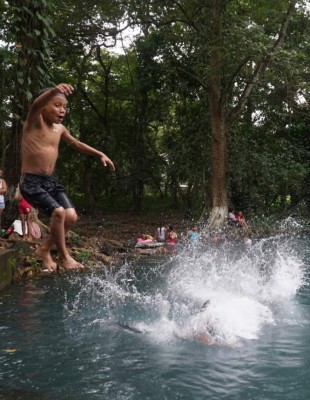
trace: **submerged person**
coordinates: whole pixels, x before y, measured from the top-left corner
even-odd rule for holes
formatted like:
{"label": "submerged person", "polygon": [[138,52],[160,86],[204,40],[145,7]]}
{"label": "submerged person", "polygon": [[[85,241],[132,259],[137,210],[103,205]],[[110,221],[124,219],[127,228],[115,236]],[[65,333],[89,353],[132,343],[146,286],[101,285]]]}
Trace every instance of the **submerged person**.
{"label": "submerged person", "polygon": [[36,256],[43,260],[43,266],[51,272],[57,271],[57,264],[52,260],[51,249],[55,243],[58,253],[59,265],[70,270],[84,267],[71,257],[65,243],[65,234],[77,219],[77,214],[73,205],[66,195],[64,187],[58,184],[53,174],[58,156],[58,151],[60,139],[77,151],[89,155],[98,157],[104,166],[109,165],[114,172],[115,168],[113,162],[102,152],[74,138],[62,124],[67,108],[67,96],[73,93],[73,86],[63,83],[43,92],[32,104],[23,127],[21,146],[22,165],[21,169],[20,188],[21,194],[32,206],[42,210],[50,216],[50,234],[35,251]]}
{"label": "submerged person", "polygon": [[[215,337],[215,332],[214,327],[213,327],[209,324],[208,324],[203,328],[205,329],[194,333],[194,339],[205,344],[215,344],[216,342],[214,335]],[[210,300],[206,300],[202,305],[200,309],[200,313],[204,312],[210,305]]]}

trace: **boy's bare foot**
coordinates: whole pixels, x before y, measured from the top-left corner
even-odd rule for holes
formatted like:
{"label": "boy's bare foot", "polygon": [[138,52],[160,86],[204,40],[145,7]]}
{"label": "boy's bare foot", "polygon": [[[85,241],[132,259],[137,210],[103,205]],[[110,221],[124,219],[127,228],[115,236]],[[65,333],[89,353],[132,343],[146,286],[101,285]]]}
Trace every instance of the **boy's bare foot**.
{"label": "boy's bare foot", "polygon": [[68,255],[64,258],[59,258],[59,265],[65,269],[66,270],[75,270],[82,269],[86,268],[82,264],[75,260],[69,255]]}
{"label": "boy's bare foot", "polygon": [[57,270],[57,265],[53,260],[49,251],[46,251],[44,250],[40,247],[39,247],[34,251],[35,255],[43,261],[43,267],[48,269],[51,272],[56,272]]}

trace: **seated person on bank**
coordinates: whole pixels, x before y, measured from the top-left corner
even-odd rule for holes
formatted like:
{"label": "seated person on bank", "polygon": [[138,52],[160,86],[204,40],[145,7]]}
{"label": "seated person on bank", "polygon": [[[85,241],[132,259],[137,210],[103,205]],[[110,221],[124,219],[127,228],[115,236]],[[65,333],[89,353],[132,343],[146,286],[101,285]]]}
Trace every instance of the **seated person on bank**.
{"label": "seated person on bank", "polygon": [[152,243],[154,242],[154,238],[149,234],[142,234],[141,237],[140,236],[137,240],[137,243]]}
{"label": "seated person on bank", "polygon": [[238,223],[238,227],[246,229],[248,228],[248,226],[245,220],[245,218],[243,212],[239,211],[241,212],[238,212],[238,214],[236,218]]}
{"label": "seated person on bank", "polygon": [[228,224],[233,226],[237,226],[238,224],[238,220],[236,216],[234,208],[229,208],[228,219]]}
{"label": "seated person on bank", "polygon": [[165,227],[163,222],[161,222],[156,230],[155,235],[154,235],[156,239],[159,242],[163,242],[163,244],[166,240],[167,233],[168,231],[166,227]]}
{"label": "seated person on bank", "polygon": [[168,231],[167,244],[171,246],[175,246],[177,242],[178,236],[172,225],[170,225],[168,229]]}
{"label": "seated person on bank", "polygon": [[[3,239],[8,239],[12,233],[17,233],[20,237],[24,237],[24,234],[28,235],[28,228],[27,224],[24,228],[26,230],[23,230],[22,223],[22,221],[18,219],[13,222],[5,232],[3,235]],[[41,232],[40,227],[35,222],[31,223],[31,237],[35,239],[37,239],[41,238]]]}

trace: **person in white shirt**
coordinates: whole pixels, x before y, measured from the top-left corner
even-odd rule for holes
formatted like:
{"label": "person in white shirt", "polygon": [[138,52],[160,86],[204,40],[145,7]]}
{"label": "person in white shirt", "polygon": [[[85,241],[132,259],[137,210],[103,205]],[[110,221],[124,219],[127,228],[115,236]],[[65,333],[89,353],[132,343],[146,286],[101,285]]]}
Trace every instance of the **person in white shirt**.
{"label": "person in white shirt", "polygon": [[7,186],[6,181],[2,178],[3,174],[3,172],[4,171],[0,170],[0,229],[1,227],[1,217],[3,212],[5,208],[5,200],[4,195],[6,194],[7,190]]}
{"label": "person in white shirt", "polygon": [[155,234],[155,239],[159,242],[166,242],[167,230],[164,225],[163,222],[161,222],[158,227]]}

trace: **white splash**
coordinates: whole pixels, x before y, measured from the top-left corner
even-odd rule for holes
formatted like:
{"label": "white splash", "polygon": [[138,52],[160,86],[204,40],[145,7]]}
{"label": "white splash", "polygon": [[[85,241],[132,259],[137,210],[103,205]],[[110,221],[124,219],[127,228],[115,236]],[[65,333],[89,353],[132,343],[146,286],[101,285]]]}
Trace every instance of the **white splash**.
{"label": "white splash", "polygon": [[[87,308],[90,322],[98,321],[102,322],[112,320],[133,328],[132,333],[146,333],[145,337],[157,342],[165,342],[183,339],[190,340],[198,340],[205,334],[212,339],[208,342],[233,345],[242,341],[258,338],[264,325],[275,323],[275,314],[282,304],[292,300],[304,282],[303,264],[293,250],[291,244],[281,239],[271,238],[258,241],[248,250],[228,243],[220,249],[209,248],[201,252],[185,251],[175,257],[173,262],[153,272],[154,283],[147,291],[141,284],[141,278],[149,282],[149,269],[137,279],[131,266],[127,264],[116,273],[106,272],[105,278],[96,276],[90,277],[70,308],[74,314]],[[210,300],[204,308],[205,300]]]}

